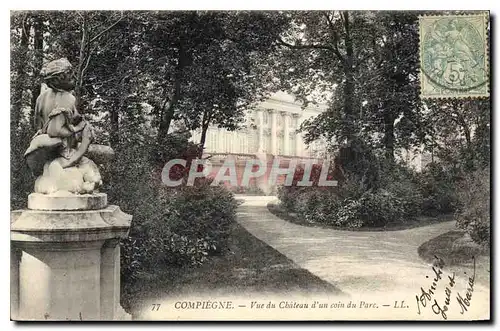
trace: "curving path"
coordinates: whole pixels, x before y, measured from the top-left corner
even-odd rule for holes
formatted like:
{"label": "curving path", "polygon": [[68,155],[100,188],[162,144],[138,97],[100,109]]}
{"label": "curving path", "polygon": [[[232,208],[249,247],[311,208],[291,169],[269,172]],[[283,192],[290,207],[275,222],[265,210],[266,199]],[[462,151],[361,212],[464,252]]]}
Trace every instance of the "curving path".
{"label": "curving path", "polygon": [[[427,287],[431,285],[434,274],[430,266],[418,256],[417,249],[423,243],[439,235],[455,229],[455,221],[439,223],[406,230],[379,232],[357,232],[302,226],[285,221],[270,213],[267,208],[267,203],[276,199],[275,197],[237,196],[242,203],[238,209],[238,222],[252,234],[312,273],[336,286],[349,295],[364,295],[369,294],[390,296],[391,294],[404,295],[415,302],[415,295],[419,293],[421,287]],[[489,304],[489,289],[476,284],[474,290],[474,300]],[[465,291],[467,278],[457,280],[455,291]],[[471,269],[456,270],[457,274],[473,274]]]}

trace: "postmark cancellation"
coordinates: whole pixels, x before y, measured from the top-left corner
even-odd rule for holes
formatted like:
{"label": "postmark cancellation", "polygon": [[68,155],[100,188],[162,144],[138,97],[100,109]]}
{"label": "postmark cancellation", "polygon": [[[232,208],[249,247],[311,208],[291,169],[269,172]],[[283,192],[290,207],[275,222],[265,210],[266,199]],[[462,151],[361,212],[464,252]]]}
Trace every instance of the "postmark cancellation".
{"label": "postmark cancellation", "polygon": [[459,15],[419,16],[421,94],[422,98],[460,98],[489,97],[488,32],[489,13],[481,14]]}

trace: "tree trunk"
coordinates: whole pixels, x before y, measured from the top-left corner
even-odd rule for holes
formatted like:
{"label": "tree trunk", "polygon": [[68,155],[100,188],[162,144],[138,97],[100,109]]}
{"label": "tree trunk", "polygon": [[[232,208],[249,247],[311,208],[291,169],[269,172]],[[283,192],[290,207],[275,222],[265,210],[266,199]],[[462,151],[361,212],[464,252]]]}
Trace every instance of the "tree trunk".
{"label": "tree trunk", "polygon": [[[43,64],[43,22],[41,17],[37,15],[38,16],[34,16],[34,21],[33,25],[34,31],[34,76],[32,88],[32,93],[30,114],[30,118],[34,118],[34,111],[37,99],[40,93],[41,89],[41,82],[39,78],[40,72],[42,68]],[[34,121],[32,121],[32,122],[34,126]]]}
{"label": "tree trunk", "polygon": [[119,143],[119,109],[116,107],[111,107],[109,111],[110,115],[110,144],[112,148],[116,149]]}
{"label": "tree trunk", "polygon": [[343,91],[344,93],[344,105],[345,123],[343,123],[344,136],[348,145],[354,140],[355,136],[355,126],[356,120],[354,112],[354,79],[352,71],[347,69],[345,72],[346,80]]}
{"label": "tree trunk", "polygon": [[210,122],[211,117],[209,113],[205,112],[204,111],[202,122],[202,129],[199,146],[198,157],[202,159],[205,144],[206,142],[206,136]]}
{"label": "tree trunk", "polygon": [[[467,148],[468,150],[472,151],[473,148],[472,143],[472,137],[471,130],[463,115],[459,112],[455,112],[456,118],[456,122],[461,128],[465,137]],[[467,106],[468,105],[464,106],[467,107]]]}
{"label": "tree trunk", "polygon": [[177,101],[175,97],[171,97],[170,101],[165,100],[164,106],[161,110],[160,115],[161,120],[160,120],[157,139],[160,146],[164,141],[168,134],[169,129],[174,116],[174,112]]}
{"label": "tree trunk", "polygon": [[201,135],[199,146],[199,158],[201,158],[203,154],[204,148],[206,141],[206,134],[208,129],[208,125],[206,126],[202,126],[202,130]]}
{"label": "tree trunk", "polygon": [[389,109],[384,110],[384,134],[383,143],[385,150],[385,156],[388,161],[393,162],[394,160],[395,137],[394,132],[394,119]]}
{"label": "tree trunk", "polygon": [[12,109],[11,120],[11,129],[14,129],[18,127],[20,120],[23,103],[23,91],[25,88],[27,75],[26,70],[28,44],[31,27],[31,23],[27,16],[22,20],[21,29],[20,49],[16,63],[13,69],[16,73],[16,80],[13,82],[11,98]]}
{"label": "tree trunk", "polygon": [[484,166],[489,166],[491,159],[490,151],[491,145],[490,114],[489,107],[483,106],[481,107],[477,107],[476,110],[479,114],[473,139],[476,151],[477,151],[476,156],[482,164]]}
{"label": "tree trunk", "polygon": [[346,59],[344,65],[345,82],[344,89],[344,112],[345,116],[344,131],[344,135],[348,145],[355,139],[356,129],[355,131],[356,122],[356,118],[354,110],[354,95],[355,89],[353,59],[354,54],[352,37],[350,28],[349,15],[347,11],[343,12],[345,35]]}
{"label": "tree trunk", "polygon": [[[110,111],[110,130],[110,143],[113,148],[117,148],[120,142],[120,114],[126,114],[127,110],[128,102],[127,98],[131,90],[131,75],[125,70],[120,70],[120,65],[118,65],[116,69],[116,74],[120,76],[120,79],[115,87],[116,91],[115,97],[118,101],[114,107]],[[123,52],[120,53],[120,59],[125,61],[131,52],[131,44],[125,41]],[[128,37],[128,31],[124,31],[123,34]],[[87,55],[91,57],[91,54]]]}
{"label": "tree trunk", "polygon": [[169,129],[174,116],[175,107],[177,106],[177,103],[181,96],[181,81],[182,79],[184,66],[186,65],[187,59],[186,53],[182,44],[179,46],[178,59],[174,80],[174,85],[169,97],[167,97],[166,102],[163,108],[160,113],[160,121],[158,131],[157,141],[161,145],[168,134]]}
{"label": "tree trunk", "polygon": [[467,146],[468,149],[472,149],[472,142],[471,133],[470,129],[468,125],[463,118],[459,118],[460,123],[461,123],[464,134],[466,140]]}
{"label": "tree trunk", "polygon": [[88,28],[87,17],[84,11],[82,14],[84,18],[81,28],[82,32],[82,36],[80,42],[79,58],[76,73],[76,79],[74,91],[75,96],[76,100],[76,105],[80,112],[84,110],[80,109],[81,101],[81,97],[83,85],[83,72],[84,64],[87,58],[88,54],[88,42],[89,37]]}
{"label": "tree trunk", "polygon": [[475,152],[474,147],[472,144],[472,138],[471,131],[469,127],[463,118],[461,118],[461,121],[464,134],[466,139],[467,149],[467,158],[468,156],[467,164],[469,168],[472,168],[473,166],[474,161],[475,157]]}

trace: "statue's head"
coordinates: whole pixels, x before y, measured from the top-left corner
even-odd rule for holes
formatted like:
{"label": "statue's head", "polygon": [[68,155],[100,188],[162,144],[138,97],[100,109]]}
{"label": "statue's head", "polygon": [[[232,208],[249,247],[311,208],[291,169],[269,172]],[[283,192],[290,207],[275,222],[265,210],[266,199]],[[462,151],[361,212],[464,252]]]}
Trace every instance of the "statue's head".
{"label": "statue's head", "polygon": [[73,68],[70,62],[65,58],[60,59],[56,60],[46,63],[43,67],[41,71],[41,75],[48,86],[53,89],[63,90],[67,91],[71,91],[75,87]]}

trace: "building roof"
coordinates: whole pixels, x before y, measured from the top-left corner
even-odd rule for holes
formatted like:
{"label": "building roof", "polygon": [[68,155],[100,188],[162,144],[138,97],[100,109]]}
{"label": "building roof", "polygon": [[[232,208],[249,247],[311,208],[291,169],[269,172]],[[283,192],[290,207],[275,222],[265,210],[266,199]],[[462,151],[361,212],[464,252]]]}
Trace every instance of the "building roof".
{"label": "building roof", "polygon": [[316,105],[311,103],[304,109],[302,109],[303,103],[297,100],[292,94],[282,91],[278,91],[270,96],[270,97],[258,105],[258,108],[270,109],[274,109],[283,111],[287,111],[295,113],[302,113],[304,110],[309,112],[320,113],[326,110],[328,106],[324,103],[320,103]]}

